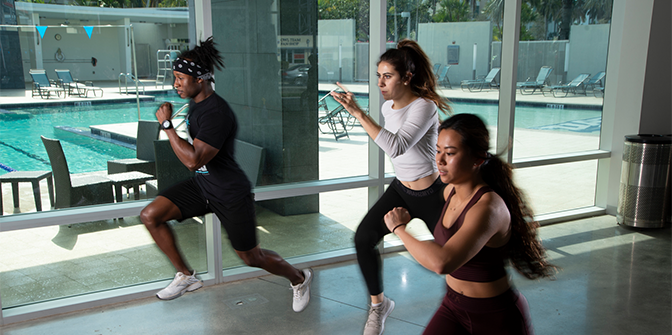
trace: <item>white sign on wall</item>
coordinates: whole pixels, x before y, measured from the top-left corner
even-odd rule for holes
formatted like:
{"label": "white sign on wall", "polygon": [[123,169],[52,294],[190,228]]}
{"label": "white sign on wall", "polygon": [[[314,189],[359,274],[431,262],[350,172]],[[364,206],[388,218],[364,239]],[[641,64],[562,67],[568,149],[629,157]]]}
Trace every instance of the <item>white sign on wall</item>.
{"label": "white sign on wall", "polygon": [[281,35],[277,37],[277,44],[278,48],[311,48],[314,46],[313,41],[313,35]]}

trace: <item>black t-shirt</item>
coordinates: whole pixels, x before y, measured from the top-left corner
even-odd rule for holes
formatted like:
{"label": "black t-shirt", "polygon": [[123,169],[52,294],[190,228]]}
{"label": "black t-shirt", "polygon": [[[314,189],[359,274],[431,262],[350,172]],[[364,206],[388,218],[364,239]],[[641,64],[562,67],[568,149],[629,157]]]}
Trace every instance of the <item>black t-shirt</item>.
{"label": "black t-shirt", "polygon": [[234,145],[238,127],[234,113],[226,101],[215,93],[197,104],[191,99],[187,119],[187,125],[190,144],[193,139],[198,139],[219,150],[215,157],[196,172],[196,181],[208,200],[223,203],[236,202],[251,192],[251,184],[234,159]]}

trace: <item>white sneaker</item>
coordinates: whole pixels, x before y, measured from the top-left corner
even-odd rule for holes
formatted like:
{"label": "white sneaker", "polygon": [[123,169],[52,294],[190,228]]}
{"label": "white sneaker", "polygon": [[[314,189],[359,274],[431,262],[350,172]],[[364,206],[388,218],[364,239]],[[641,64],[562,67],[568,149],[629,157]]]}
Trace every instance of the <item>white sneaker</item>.
{"label": "white sneaker", "polygon": [[174,280],[168,286],[157,293],[156,295],[159,299],[166,300],[170,300],[179,297],[186,292],[194,291],[202,287],[202,281],[195,277],[195,270],[192,275],[188,276],[180,272],[176,273]]}
{"label": "white sneaker", "polygon": [[293,310],[296,312],[300,312],[304,310],[308,304],[310,300],[310,287],[313,277],[313,273],[312,269],[308,268],[302,270],[305,278],[303,283],[295,285],[290,285],[293,291]]}
{"label": "white sneaker", "polygon": [[381,305],[375,307],[371,306],[369,312],[368,320],[366,322],[363,334],[366,335],[379,335],[383,333],[385,321],[389,314],[394,310],[395,304],[390,298],[385,297]]}

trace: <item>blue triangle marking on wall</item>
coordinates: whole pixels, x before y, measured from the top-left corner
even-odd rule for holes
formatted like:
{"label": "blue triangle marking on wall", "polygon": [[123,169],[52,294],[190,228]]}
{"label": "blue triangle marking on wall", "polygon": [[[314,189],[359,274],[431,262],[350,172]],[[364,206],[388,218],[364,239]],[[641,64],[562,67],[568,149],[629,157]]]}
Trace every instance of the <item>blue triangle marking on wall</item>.
{"label": "blue triangle marking on wall", "polygon": [[92,26],[83,26],[83,27],[87,33],[87,34],[89,38],[90,40],[91,38],[92,32],[94,27]]}
{"label": "blue triangle marking on wall", "polygon": [[36,28],[40,34],[41,38],[44,38],[44,35],[48,27],[46,26],[36,26]]}

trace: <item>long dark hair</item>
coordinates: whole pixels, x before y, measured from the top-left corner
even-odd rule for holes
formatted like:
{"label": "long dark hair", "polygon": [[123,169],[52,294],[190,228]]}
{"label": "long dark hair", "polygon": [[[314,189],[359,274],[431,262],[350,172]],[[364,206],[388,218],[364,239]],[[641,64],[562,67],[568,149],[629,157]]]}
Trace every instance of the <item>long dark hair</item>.
{"label": "long dark hair", "polygon": [[398,43],[396,49],[390,49],[381,55],[379,63],[384,61],[391,64],[395,69],[404,78],[409,72],[411,73],[410,88],[417,96],[431,100],[442,110],[449,114],[452,114],[452,109],[449,105],[447,99],[440,96],[436,91],[436,79],[429,58],[415,41],[404,39]]}
{"label": "long dark hair", "polygon": [[478,116],[471,114],[457,114],[442,122],[439,128],[439,132],[446,129],[452,129],[462,136],[461,142],[464,147],[468,148],[469,153],[485,160],[480,169],[481,177],[504,201],[510,213],[512,234],[508,246],[508,255],[515,269],[529,279],[553,276],[556,267],[546,261],[545,250],[537,237],[538,222],[534,220],[532,211],[527,205],[522,191],[515,186],[512,179],[512,167],[497,156],[488,153],[489,145],[489,132],[484,122]]}
{"label": "long dark hair", "polygon": [[[220,71],[224,66],[223,59],[220,54],[220,52],[215,48],[216,42],[215,44],[212,36],[204,41],[201,41],[200,46],[196,46],[192,49],[185,51],[179,57],[193,61],[204,66],[212,73],[214,73],[215,66]],[[214,83],[214,79],[211,79]]]}

